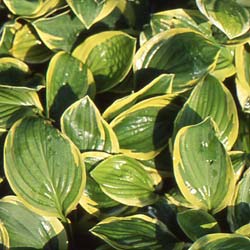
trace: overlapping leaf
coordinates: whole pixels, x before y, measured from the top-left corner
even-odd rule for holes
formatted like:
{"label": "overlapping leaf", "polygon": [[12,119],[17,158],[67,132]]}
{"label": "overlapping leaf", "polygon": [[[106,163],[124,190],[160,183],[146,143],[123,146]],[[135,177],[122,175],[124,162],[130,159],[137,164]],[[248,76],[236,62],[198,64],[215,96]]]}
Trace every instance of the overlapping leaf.
{"label": "overlapping leaf", "polygon": [[196,0],[197,5],[199,9],[210,21],[227,35],[231,39],[242,35],[247,32],[250,27],[250,23],[249,18],[250,18],[250,14],[247,8],[239,2],[234,0]]}
{"label": "overlapping leaf", "polygon": [[173,89],[176,90],[184,90],[190,88],[195,82],[214,69],[220,50],[219,46],[206,39],[204,36],[190,29],[184,28],[179,28],[159,33],[143,45],[137,52],[134,59],[134,64],[133,66],[139,82],[143,79],[145,79],[145,74],[149,77],[156,76],[162,73],[171,73],[175,74]]}
{"label": "overlapping leaf", "polygon": [[127,109],[131,107],[136,103],[140,101],[154,96],[167,94],[172,92],[172,86],[174,75],[170,74],[162,74],[150,83],[140,90],[131,94],[130,95],[117,100],[111,105],[107,108],[103,114],[104,119],[109,120],[113,119],[116,116]]}
{"label": "overlapping leaf", "polygon": [[118,115],[110,124],[117,135],[122,153],[138,159],[151,159],[158,155],[165,146],[167,146],[168,140],[172,133],[172,125],[175,118],[178,107],[174,102],[176,96],[170,94],[151,98],[140,102]]}
{"label": "overlapping leaf", "polygon": [[231,149],[237,138],[238,134],[238,129],[239,125],[236,105],[232,96],[228,89],[221,83],[218,79],[211,76],[207,76],[204,81],[200,82],[195,88],[189,98],[180,112],[179,112],[175,122],[175,135],[179,130],[179,129],[185,126],[199,123],[204,119],[209,116],[213,118],[217,125],[219,130],[219,137],[221,141],[227,149]]}
{"label": "overlapping leaf", "polygon": [[91,232],[105,241],[114,248],[123,250],[127,249],[150,250],[156,250],[165,249],[174,250],[181,249],[183,243],[177,243],[177,241],[173,234],[169,232],[165,225],[161,222],[157,220],[144,215],[137,215],[126,217],[111,217],[104,220],[91,229]]}
{"label": "overlapping leaf", "polygon": [[118,141],[114,132],[110,126],[101,116],[99,111],[91,99],[87,96],[72,104],[64,113],[61,118],[61,126],[62,130],[78,147],[82,151],[104,151],[110,153],[119,153],[119,145]]}
{"label": "overlapping leaf", "polygon": [[44,43],[49,49],[54,50],[64,50],[70,52],[74,44],[75,43],[80,32],[84,30],[85,28],[78,18],[68,11],[63,13],[52,17],[45,18],[41,18],[32,23],[33,24],[40,37]]}
{"label": "overlapping leaf", "polygon": [[10,248],[1,248],[4,249],[18,249],[41,250],[45,249],[54,250],[66,250],[68,246],[67,237],[66,233],[63,226],[60,221],[56,218],[47,217],[41,216],[31,211],[24,206],[16,197],[12,196],[8,196],[1,200],[0,201],[0,216],[1,222],[5,227],[9,237],[9,242]]}
{"label": "overlapping leaf", "polygon": [[14,122],[21,118],[31,114],[40,113],[42,112],[43,108],[40,102],[36,91],[33,89],[22,87],[12,87],[8,86],[0,85],[0,129],[8,129],[12,126]]}
{"label": "overlapping leaf", "polygon": [[220,229],[218,223],[213,216],[202,210],[191,209],[180,213],[179,212],[177,216],[178,222],[179,224],[182,229],[189,238],[194,241],[205,235],[213,233],[219,233]]}
{"label": "overlapping leaf", "polygon": [[135,51],[136,39],[123,32],[119,31],[105,31],[107,32],[102,32],[89,37],[73,51],[73,55],[80,60],[88,65],[92,72],[95,78],[97,85],[97,91],[102,92],[112,88],[119,83],[125,78],[129,71],[132,65],[132,62]]}
{"label": "overlapping leaf", "polygon": [[46,99],[47,113],[53,117],[59,119],[62,113],[73,103],[83,97],[88,93],[90,96],[94,96],[95,90],[94,80],[91,72],[86,65],[81,62],[77,59],[73,57],[69,54],[65,52],[59,52],[54,55],[50,62],[47,72],[46,80]]}
{"label": "overlapping leaf", "polygon": [[80,0],[82,1],[76,0],[66,0],[69,5],[77,16],[83,23],[87,28],[89,28],[95,23],[109,15],[119,2],[116,0],[104,0],[106,1],[100,0]]}
{"label": "overlapping leaf", "polygon": [[174,150],[174,172],[177,184],[185,198],[196,207],[211,211],[213,213],[217,213],[228,205],[231,201],[235,184],[234,173],[231,161],[222,143],[221,143],[216,135],[214,124],[210,118],[209,118],[196,125],[183,127],[178,133],[175,141]]}
{"label": "overlapping leaf", "polygon": [[243,112],[250,113],[250,72],[249,67],[250,59],[249,46],[250,45],[246,44],[245,45],[239,46],[236,49],[235,58],[235,63],[237,72],[236,77],[236,86],[238,99],[242,108]]}
{"label": "overlapping leaf", "polygon": [[234,250],[239,249],[244,250],[248,250],[250,246],[250,242],[249,238],[236,234],[217,233],[219,234],[213,234],[205,236],[202,237],[195,242],[188,250],[201,250],[199,249],[206,250],[212,250],[210,249],[217,250],[222,250],[220,249],[227,250]]}
{"label": "overlapping leaf", "polygon": [[249,169],[245,172],[244,176],[239,183],[238,186],[236,193],[235,200],[232,204],[233,205],[229,208],[229,212],[228,217],[232,230],[238,229],[238,228],[247,224],[249,224],[250,220],[250,195],[249,191],[250,187],[250,173]]}
{"label": "overlapping leaf", "polygon": [[13,41],[13,45],[10,51],[13,56],[28,63],[41,63],[46,61],[50,58],[51,54],[50,50],[45,46],[42,43],[34,32],[33,28],[28,24],[24,24],[16,33]]}
{"label": "overlapping leaf", "polygon": [[24,0],[21,2],[18,0],[3,0],[3,1],[12,13],[16,15],[23,16],[31,18],[34,18],[43,15],[50,10],[58,6],[64,2],[61,0],[31,0],[33,1],[28,0]]}
{"label": "overlapping leaf", "polygon": [[94,179],[100,186],[104,193],[113,199],[117,201],[126,205],[136,206],[141,207],[155,202],[158,196],[155,192],[155,188],[159,183],[155,182],[154,178],[145,170],[143,164],[136,160],[132,158],[126,156],[120,155],[112,156],[105,160],[100,163],[95,169],[91,171],[91,175]]}
{"label": "overlapping leaf", "polygon": [[84,188],[85,182],[85,173],[84,166],[81,160],[80,152],[72,142],[49,124],[40,118],[33,117],[29,117],[17,122],[11,129],[8,134],[5,142],[4,155],[4,168],[6,176],[10,185],[13,190],[25,203],[29,207],[40,214],[60,217],[65,220],[65,216],[75,207],[79,200]]}

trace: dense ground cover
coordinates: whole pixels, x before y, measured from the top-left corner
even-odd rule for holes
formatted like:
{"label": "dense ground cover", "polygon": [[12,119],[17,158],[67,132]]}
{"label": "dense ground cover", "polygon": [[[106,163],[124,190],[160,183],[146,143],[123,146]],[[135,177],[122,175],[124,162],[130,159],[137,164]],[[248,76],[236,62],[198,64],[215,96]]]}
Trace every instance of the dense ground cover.
{"label": "dense ground cover", "polygon": [[1,152],[0,215],[0,240],[2,249],[55,249],[124,250],[128,249],[147,250],[230,250],[250,250],[250,180],[249,163],[250,141],[249,132],[250,84],[250,4],[243,0],[150,1],[144,0],[0,0],[0,148]]}

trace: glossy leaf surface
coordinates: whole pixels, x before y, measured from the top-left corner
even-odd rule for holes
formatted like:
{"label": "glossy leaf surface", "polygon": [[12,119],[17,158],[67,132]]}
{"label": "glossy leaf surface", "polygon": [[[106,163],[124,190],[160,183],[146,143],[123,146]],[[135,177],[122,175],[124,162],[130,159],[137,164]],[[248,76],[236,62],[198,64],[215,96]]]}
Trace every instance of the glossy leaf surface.
{"label": "glossy leaf surface", "polygon": [[97,84],[97,91],[102,92],[112,88],[123,80],[127,75],[131,68],[133,58],[135,51],[136,39],[123,32],[119,31],[105,31],[107,32],[102,32],[89,37],[73,51],[73,55],[81,61],[87,64],[94,76]]}
{"label": "glossy leaf surface", "polygon": [[180,112],[179,112],[175,122],[175,135],[179,130],[179,129],[185,126],[196,124],[200,122],[204,119],[209,116],[213,118],[217,125],[219,130],[219,137],[221,141],[225,146],[228,150],[231,149],[237,138],[238,134],[238,129],[239,125],[236,105],[232,96],[228,89],[216,78],[211,76],[207,76],[204,81],[200,82],[195,88],[186,102],[184,106]]}
{"label": "glossy leaf surface", "polygon": [[8,233],[9,237],[10,249],[18,249],[41,250],[45,249],[52,250],[66,250],[68,246],[67,240],[67,236],[63,226],[60,221],[56,218],[48,217],[44,217],[37,214],[31,211],[24,206],[16,197],[12,196],[8,196],[1,200],[0,201],[0,218]]}
{"label": "glossy leaf surface", "polygon": [[168,140],[172,133],[172,123],[175,118],[178,107],[174,102],[175,95],[166,95],[148,99],[140,102],[118,115],[110,124],[113,128],[118,138],[121,150],[121,152],[135,158],[144,160],[153,158],[160,153],[163,148],[167,145]]}
{"label": "glossy leaf surface", "polygon": [[61,126],[62,130],[78,147],[82,151],[105,151],[109,153],[119,153],[119,144],[115,134],[111,127],[101,116],[99,111],[91,99],[87,96],[72,104],[64,113],[61,118]]}
{"label": "glossy leaf surface", "polygon": [[157,198],[157,194],[154,192],[156,184],[154,180],[150,174],[145,170],[143,165],[135,159],[126,156],[120,155],[112,156],[105,160],[100,163],[95,169],[91,171],[91,175],[94,179],[101,187],[104,193],[105,193],[110,197],[115,200],[126,205],[142,207],[155,202]]}
{"label": "glossy leaf surface", "polygon": [[174,150],[174,174],[179,188],[186,199],[192,204],[200,208],[216,213],[218,212],[228,205],[232,198],[235,182],[233,168],[228,154],[216,135],[214,124],[210,118],[209,118],[198,124],[182,128],[178,133],[175,141]]}
{"label": "glossy leaf surface", "polygon": [[175,74],[173,89],[177,91],[180,90],[184,90],[189,88],[196,82],[209,72],[213,70],[216,64],[220,49],[218,45],[214,44],[199,33],[195,32],[192,29],[178,28],[159,33],[156,35],[142,46],[137,52],[134,58],[133,67],[139,82],[147,77],[157,76],[163,73],[171,73]]}
{"label": "glossy leaf surface", "polygon": [[248,31],[250,24],[249,17],[250,19],[250,14],[247,8],[246,8],[235,0],[211,0],[213,1],[207,0],[196,0],[197,5],[199,9],[210,21],[227,35],[231,39],[242,35]]}
{"label": "glossy leaf surface", "polygon": [[194,241],[203,236],[208,234],[215,233],[219,233],[220,229],[218,223],[213,216],[202,210],[191,209],[177,214],[177,219],[180,226],[185,233],[190,239]]}
{"label": "glossy leaf surface", "polygon": [[128,249],[148,250],[152,250],[169,249],[169,250],[180,249],[179,245],[176,241],[175,237],[168,231],[164,224],[157,220],[151,218],[144,215],[136,215],[128,217],[111,217],[100,222],[95,227],[91,229],[91,232],[105,241],[114,248],[123,250]]}
{"label": "glossy leaf surface", "polygon": [[29,117],[15,123],[9,132],[6,139],[4,151],[4,166],[5,174],[12,189],[24,202],[29,207],[34,211],[43,215],[56,216],[62,219],[75,207],[79,200],[84,188],[85,182],[85,173],[84,166],[81,160],[80,152],[72,142],[47,122],[39,118]]}
{"label": "glossy leaf surface", "polygon": [[59,119],[62,113],[73,103],[83,97],[89,92],[89,94],[94,95],[94,80],[92,74],[86,65],[66,52],[59,52],[54,55],[50,62],[47,72],[47,77],[46,88],[47,86],[46,99],[47,113],[53,117]]}

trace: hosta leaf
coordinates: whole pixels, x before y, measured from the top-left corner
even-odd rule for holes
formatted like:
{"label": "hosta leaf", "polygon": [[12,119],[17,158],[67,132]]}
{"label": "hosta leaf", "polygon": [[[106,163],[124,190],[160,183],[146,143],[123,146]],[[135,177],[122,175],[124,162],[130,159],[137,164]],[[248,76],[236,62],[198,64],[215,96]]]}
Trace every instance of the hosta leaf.
{"label": "hosta leaf", "polygon": [[250,223],[250,191],[249,193],[250,187],[250,169],[248,169],[239,183],[236,192],[235,200],[230,208],[228,213],[228,217],[231,227],[233,230],[237,229],[242,226]]}
{"label": "hosta leaf", "polygon": [[21,118],[31,114],[37,113],[41,113],[43,109],[38,96],[35,90],[33,89],[21,87],[15,87],[0,85],[0,129],[7,129],[11,127],[15,121]]}
{"label": "hosta leaf", "polygon": [[202,237],[195,242],[188,250],[222,250],[220,249],[227,250],[248,250],[250,246],[250,240],[246,237],[236,234],[216,233],[218,234],[213,234],[205,236]]}
{"label": "hosta leaf", "polygon": [[200,12],[196,10],[182,9],[170,9],[172,10],[168,10],[160,12],[155,13],[152,15],[150,23],[154,33],[155,34],[171,29],[178,28],[189,28],[195,31],[201,32],[202,33],[208,37],[212,37],[211,25],[208,21]]}
{"label": "hosta leaf", "polygon": [[40,37],[44,43],[49,49],[54,50],[64,50],[70,52],[74,43],[75,43],[77,38],[81,31],[83,31],[85,27],[83,25],[76,16],[72,16],[72,14],[68,11],[63,13],[52,17],[44,18],[37,19],[33,24]]}
{"label": "hosta leaf", "polygon": [[[79,203],[89,214],[93,214],[94,215],[99,216],[102,208],[106,208],[113,207],[119,205],[119,203],[113,200],[102,191],[99,185],[93,179],[90,175],[88,175],[85,189]],[[87,172],[89,172],[93,169],[102,161],[110,156],[111,155],[105,152],[89,151],[82,154],[82,157],[84,161],[86,168]]]}
{"label": "hosta leaf", "polygon": [[224,81],[226,78],[231,76],[235,74],[236,71],[234,63],[235,58],[234,57],[234,49],[233,49],[229,47],[225,47],[221,46],[221,52],[218,58],[218,60],[216,66],[214,70],[211,74],[221,81]]}
{"label": "hosta leaf", "polygon": [[9,235],[5,226],[2,222],[0,225],[0,249],[3,250],[9,250]]}
{"label": "hosta leaf", "polygon": [[199,9],[210,21],[227,35],[231,39],[242,35],[247,32],[250,27],[250,13],[247,8],[242,5],[234,0],[196,0],[197,5]]}
{"label": "hosta leaf", "polygon": [[239,151],[231,151],[229,153],[231,160],[235,175],[236,179],[239,180],[245,167],[247,163],[247,154],[245,152]]}
{"label": "hosta leaf", "polygon": [[213,216],[202,210],[191,209],[177,214],[177,219],[179,224],[181,228],[190,239],[194,241],[203,236],[208,234],[215,233],[219,233],[220,229],[218,223]]}
{"label": "hosta leaf", "polygon": [[235,231],[236,234],[240,234],[245,236],[249,238],[250,238],[250,224],[247,224],[241,227]]}
{"label": "hosta leaf", "polygon": [[195,88],[191,94],[189,98],[180,112],[179,112],[175,122],[174,135],[178,132],[180,128],[184,127],[184,126],[196,124],[200,122],[204,119],[209,116],[213,118],[217,125],[219,130],[219,137],[221,141],[228,150],[231,149],[237,138],[238,134],[238,129],[239,125],[237,112],[236,105],[232,96],[228,89],[216,78],[212,76],[207,76],[204,81],[200,82]]}
{"label": "hosta leaf", "polygon": [[116,0],[81,0],[83,1],[75,0],[66,0],[69,5],[75,13],[77,16],[83,23],[87,28],[89,28],[95,23],[99,21],[104,18],[111,13],[118,3],[118,1]]}
{"label": "hosta leaf", "polygon": [[10,57],[4,57],[0,58],[0,84],[4,85],[19,86],[24,86],[29,87],[33,86],[42,85],[43,83],[43,77],[39,74],[32,74],[27,64],[18,59]]}
{"label": "hosta leaf", "polygon": [[171,73],[175,74],[173,86],[173,90],[184,90],[189,88],[201,78],[209,72],[213,70],[216,64],[220,49],[219,46],[206,39],[204,36],[190,29],[182,28],[176,28],[158,34],[143,45],[137,52],[134,58],[133,67],[137,77],[137,83],[150,77],[155,77],[162,73]]}
{"label": "hosta leaf", "polygon": [[9,56],[10,54],[10,50],[12,46],[13,41],[16,31],[21,25],[20,23],[12,21],[10,21],[3,24],[1,33],[0,38],[0,55],[3,56]]}
{"label": "hosta leaf", "polygon": [[95,169],[91,171],[91,175],[94,179],[100,186],[104,193],[113,199],[117,201],[126,205],[136,206],[141,207],[151,204],[155,202],[158,196],[155,192],[155,186],[159,183],[156,183],[151,175],[145,170],[143,165],[135,159],[126,156],[120,155],[112,156],[105,160],[100,163]]}
{"label": "hosta leaf", "polygon": [[228,154],[216,135],[214,124],[210,118],[209,118],[198,124],[182,128],[177,134],[174,146],[174,172],[177,184],[185,198],[192,204],[199,208],[211,211],[213,213],[217,213],[228,205],[231,200],[235,186],[235,182],[233,168]]}
{"label": "hosta leaf", "polygon": [[94,94],[94,80],[92,74],[86,65],[81,62],[77,59],[73,57],[69,54],[65,52],[59,52],[54,55],[50,62],[47,72],[46,79],[47,77],[46,99],[47,113],[53,117],[59,119],[62,113],[73,103],[83,97],[88,93],[92,95]]}
{"label": "hosta leaf", "polygon": [[7,179],[12,189],[25,203],[29,207],[34,211],[43,215],[56,216],[62,219],[75,207],[79,200],[84,188],[85,182],[85,172],[80,153],[74,144],[67,138],[54,128],[47,122],[39,118],[29,117],[15,123],[8,134],[5,142],[4,155],[4,168]]}
{"label": "hosta leaf", "polygon": [[246,45],[239,46],[236,48],[235,57],[236,73],[237,71],[236,78],[236,87],[238,99],[243,111],[247,113],[250,113],[250,71],[249,67],[250,59],[250,55],[249,48],[250,48],[249,44],[244,44]]}
{"label": "hosta leaf", "polygon": [[18,0],[3,0],[3,1],[11,12],[16,15],[23,16],[31,18],[34,18],[45,14],[45,13],[59,5],[64,1],[60,0],[31,0],[33,1],[27,0],[22,0],[22,3]]}
{"label": "hosta leaf", "polygon": [[41,216],[31,211],[24,206],[16,197],[12,196],[8,196],[1,200],[0,201],[0,219],[6,228],[9,236],[10,249],[18,249],[41,250],[45,249],[52,250],[66,250],[68,246],[67,236],[63,226],[57,218]]}
{"label": "hosta leaf", "polygon": [[87,181],[85,189],[83,195],[80,200],[80,204],[88,213],[92,215],[99,216],[101,212],[101,209],[110,208],[114,207],[120,204],[116,201],[112,199],[103,192],[99,185],[95,182],[91,176],[87,176]]}
{"label": "hosta leaf", "polygon": [[95,105],[88,96],[86,96],[73,104],[64,112],[61,118],[61,127],[63,132],[68,135],[71,140],[76,144],[81,151],[104,151],[110,153],[119,153],[119,146],[118,141],[115,134],[110,126],[101,116],[99,111]]}
{"label": "hosta leaf", "polygon": [[175,237],[168,230],[165,225],[161,222],[155,219],[153,219],[147,216],[138,214],[133,216],[125,217],[111,217],[104,220],[99,223],[94,227],[91,230],[92,233],[105,241],[114,248],[124,250],[128,249],[147,250],[158,250],[163,249],[176,250],[182,249],[182,243],[177,243]]}
{"label": "hosta leaf", "polygon": [[88,65],[94,76],[97,84],[97,91],[102,92],[110,89],[119,83],[125,78],[129,71],[132,65],[132,61],[135,51],[136,40],[132,37],[123,32],[119,31],[106,31],[93,35],[89,37],[73,51],[73,55],[80,60]]}
{"label": "hosta leaf", "polygon": [[16,32],[12,47],[10,51],[13,56],[28,63],[41,63],[46,61],[50,58],[51,54],[50,50],[46,47],[44,46],[35,33],[33,29],[30,25],[26,24]]}
{"label": "hosta leaf", "polygon": [[169,139],[172,134],[172,125],[176,115],[176,111],[180,108],[174,103],[175,95],[165,95],[164,96],[154,97],[140,102],[118,115],[110,124],[112,127],[118,138],[121,152],[132,157],[143,160],[151,159],[158,155],[167,144]]}
{"label": "hosta leaf", "polygon": [[123,111],[124,111],[132,106],[136,103],[140,101],[154,96],[167,94],[172,92],[172,84],[174,76],[175,75],[169,74],[162,74],[144,87],[140,90],[120,99],[116,100],[112,105],[107,108],[103,114],[104,119],[108,120],[112,119]]}

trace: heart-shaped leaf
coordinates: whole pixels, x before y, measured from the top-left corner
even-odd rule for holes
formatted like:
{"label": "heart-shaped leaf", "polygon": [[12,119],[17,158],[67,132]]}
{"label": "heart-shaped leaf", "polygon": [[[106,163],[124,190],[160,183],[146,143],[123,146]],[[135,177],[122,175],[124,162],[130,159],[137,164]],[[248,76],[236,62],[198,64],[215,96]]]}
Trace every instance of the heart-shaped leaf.
{"label": "heart-shaped leaf", "polygon": [[97,86],[97,91],[102,92],[110,89],[122,81],[126,77],[132,66],[132,61],[135,53],[136,39],[123,32],[119,31],[106,31],[90,36],[72,52],[74,56],[84,63],[86,63],[92,72],[95,78]]}
{"label": "heart-shaped leaf", "polygon": [[218,138],[212,120],[209,118],[196,125],[183,127],[177,134],[174,146],[174,172],[177,184],[185,198],[196,207],[211,211],[213,213],[217,213],[228,205],[232,198],[235,185],[234,171],[229,157],[223,145]]}
{"label": "heart-shaped leaf", "polygon": [[147,99],[136,104],[116,117],[110,124],[112,127],[118,138],[120,146],[120,151],[125,154],[134,158],[145,160],[151,159],[160,153],[165,146],[167,146],[168,140],[172,134],[172,125],[176,115],[176,111],[180,108],[173,102],[176,96],[170,94],[168,95],[159,96]]}
{"label": "heart-shaped leaf", "polygon": [[76,0],[66,0],[69,5],[75,13],[77,16],[83,23],[87,28],[89,28],[95,23],[104,18],[111,13],[118,3],[118,1],[116,0],[80,0],[82,1]]}
{"label": "heart-shaped leaf", "polygon": [[250,27],[250,13],[248,9],[236,1],[234,0],[196,0],[196,3],[200,11],[216,26],[222,31],[231,39],[238,37],[243,34],[247,32]]}
{"label": "heart-shaped leaf", "polygon": [[62,130],[78,147],[82,151],[104,151],[110,153],[119,153],[119,145],[118,141],[114,132],[110,126],[101,116],[99,111],[91,99],[87,96],[72,104],[64,113],[61,118],[61,126]]}
{"label": "heart-shaped leaf", "polygon": [[0,201],[0,219],[7,231],[9,236],[9,240],[10,248],[2,248],[5,249],[18,249],[41,250],[45,249],[52,250],[66,250],[68,247],[67,235],[62,224],[57,218],[41,216],[31,211],[24,206],[16,197],[12,196],[8,196],[1,200]]}
{"label": "heart-shaped leaf", "polygon": [[88,93],[93,96],[95,91],[94,80],[91,72],[86,65],[66,52],[59,52],[54,55],[50,62],[47,72],[46,79],[47,77],[46,86],[46,99],[47,113],[56,118],[59,119],[64,111],[73,103],[83,97]]}
{"label": "heart-shaped leaf", "polygon": [[173,91],[182,91],[190,88],[207,73],[214,70],[220,51],[220,47],[216,44],[210,41],[200,33],[194,31],[186,28],[176,28],[158,34],[144,44],[137,52],[134,58],[133,67],[136,74],[138,85],[143,81],[148,81],[150,78],[155,77],[163,73],[175,74],[173,85]]}
{"label": "heart-shaped leaf", "polygon": [[100,186],[104,193],[113,199],[123,204],[128,205],[142,207],[151,204],[155,202],[158,196],[155,192],[155,186],[160,183],[155,182],[153,177],[145,170],[143,164],[136,160],[132,158],[126,156],[120,155],[112,156],[101,162],[95,169],[91,171],[91,175],[94,179]]}
{"label": "heart-shaped leaf", "polygon": [[132,106],[136,103],[140,101],[154,96],[167,94],[172,92],[172,86],[174,75],[170,74],[162,74],[144,87],[140,90],[120,99],[117,100],[107,108],[103,114],[104,119],[108,120],[112,120],[112,119],[123,111],[124,111]]}
{"label": "heart-shaped leaf", "polygon": [[246,237],[236,234],[218,233],[216,234],[212,234],[205,236],[202,237],[195,242],[188,250],[222,250],[220,249],[227,250],[234,250],[238,249],[243,250],[248,250],[250,247],[250,240]]}
{"label": "heart-shaped leaf", "polygon": [[212,76],[207,76],[204,81],[200,82],[195,88],[186,102],[184,106],[180,112],[179,112],[175,122],[174,134],[176,134],[182,127],[199,123],[204,119],[209,116],[213,118],[217,125],[219,130],[219,137],[221,141],[229,151],[231,149],[237,138],[238,134],[238,129],[239,125],[236,105],[232,96],[228,89],[216,78]]}
{"label": "heart-shaped leaf", "polygon": [[190,239],[194,241],[203,236],[208,234],[215,233],[219,233],[220,229],[218,223],[213,216],[202,210],[190,209],[183,212],[178,213],[177,215],[177,219],[179,224],[181,228]]}
{"label": "heart-shaped leaf", "polygon": [[134,216],[124,217],[111,217],[104,220],[99,223],[94,227],[91,230],[92,233],[105,241],[114,248],[124,250],[128,249],[147,250],[152,250],[169,249],[167,250],[181,249],[182,243],[177,243],[177,241],[173,234],[169,232],[165,225],[157,219],[153,219],[149,217],[144,215],[139,214]]}
{"label": "heart-shaped leaf", "polygon": [[41,113],[43,109],[38,96],[35,90],[33,89],[22,87],[16,87],[6,86],[0,85],[0,129],[7,129],[11,127],[15,121],[21,118],[31,114],[37,113]]}
{"label": "heart-shaped leaf", "polygon": [[84,30],[84,25],[80,22],[78,18],[68,11],[55,16],[51,17],[40,18],[33,22],[33,25],[38,33],[38,34],[44,43],[49,49],[54,50],[59,50],[61,49],[70,52],[74,43],[75,43],[80,32]]}
{"label": "heart-shaped leaf", "polygon": [[47,122],[39,118],[33,117],[28,117],[17,122],[13,125],[6,138],[4,150],[4,168],[7,179],[14,192],[24,201],[26,205],[39,214],[59,217],[65,220],[65,216],[73,209],[79,201],[85,185],[85,172],[80,153],[74,144],[67,138],[54,128]]}

